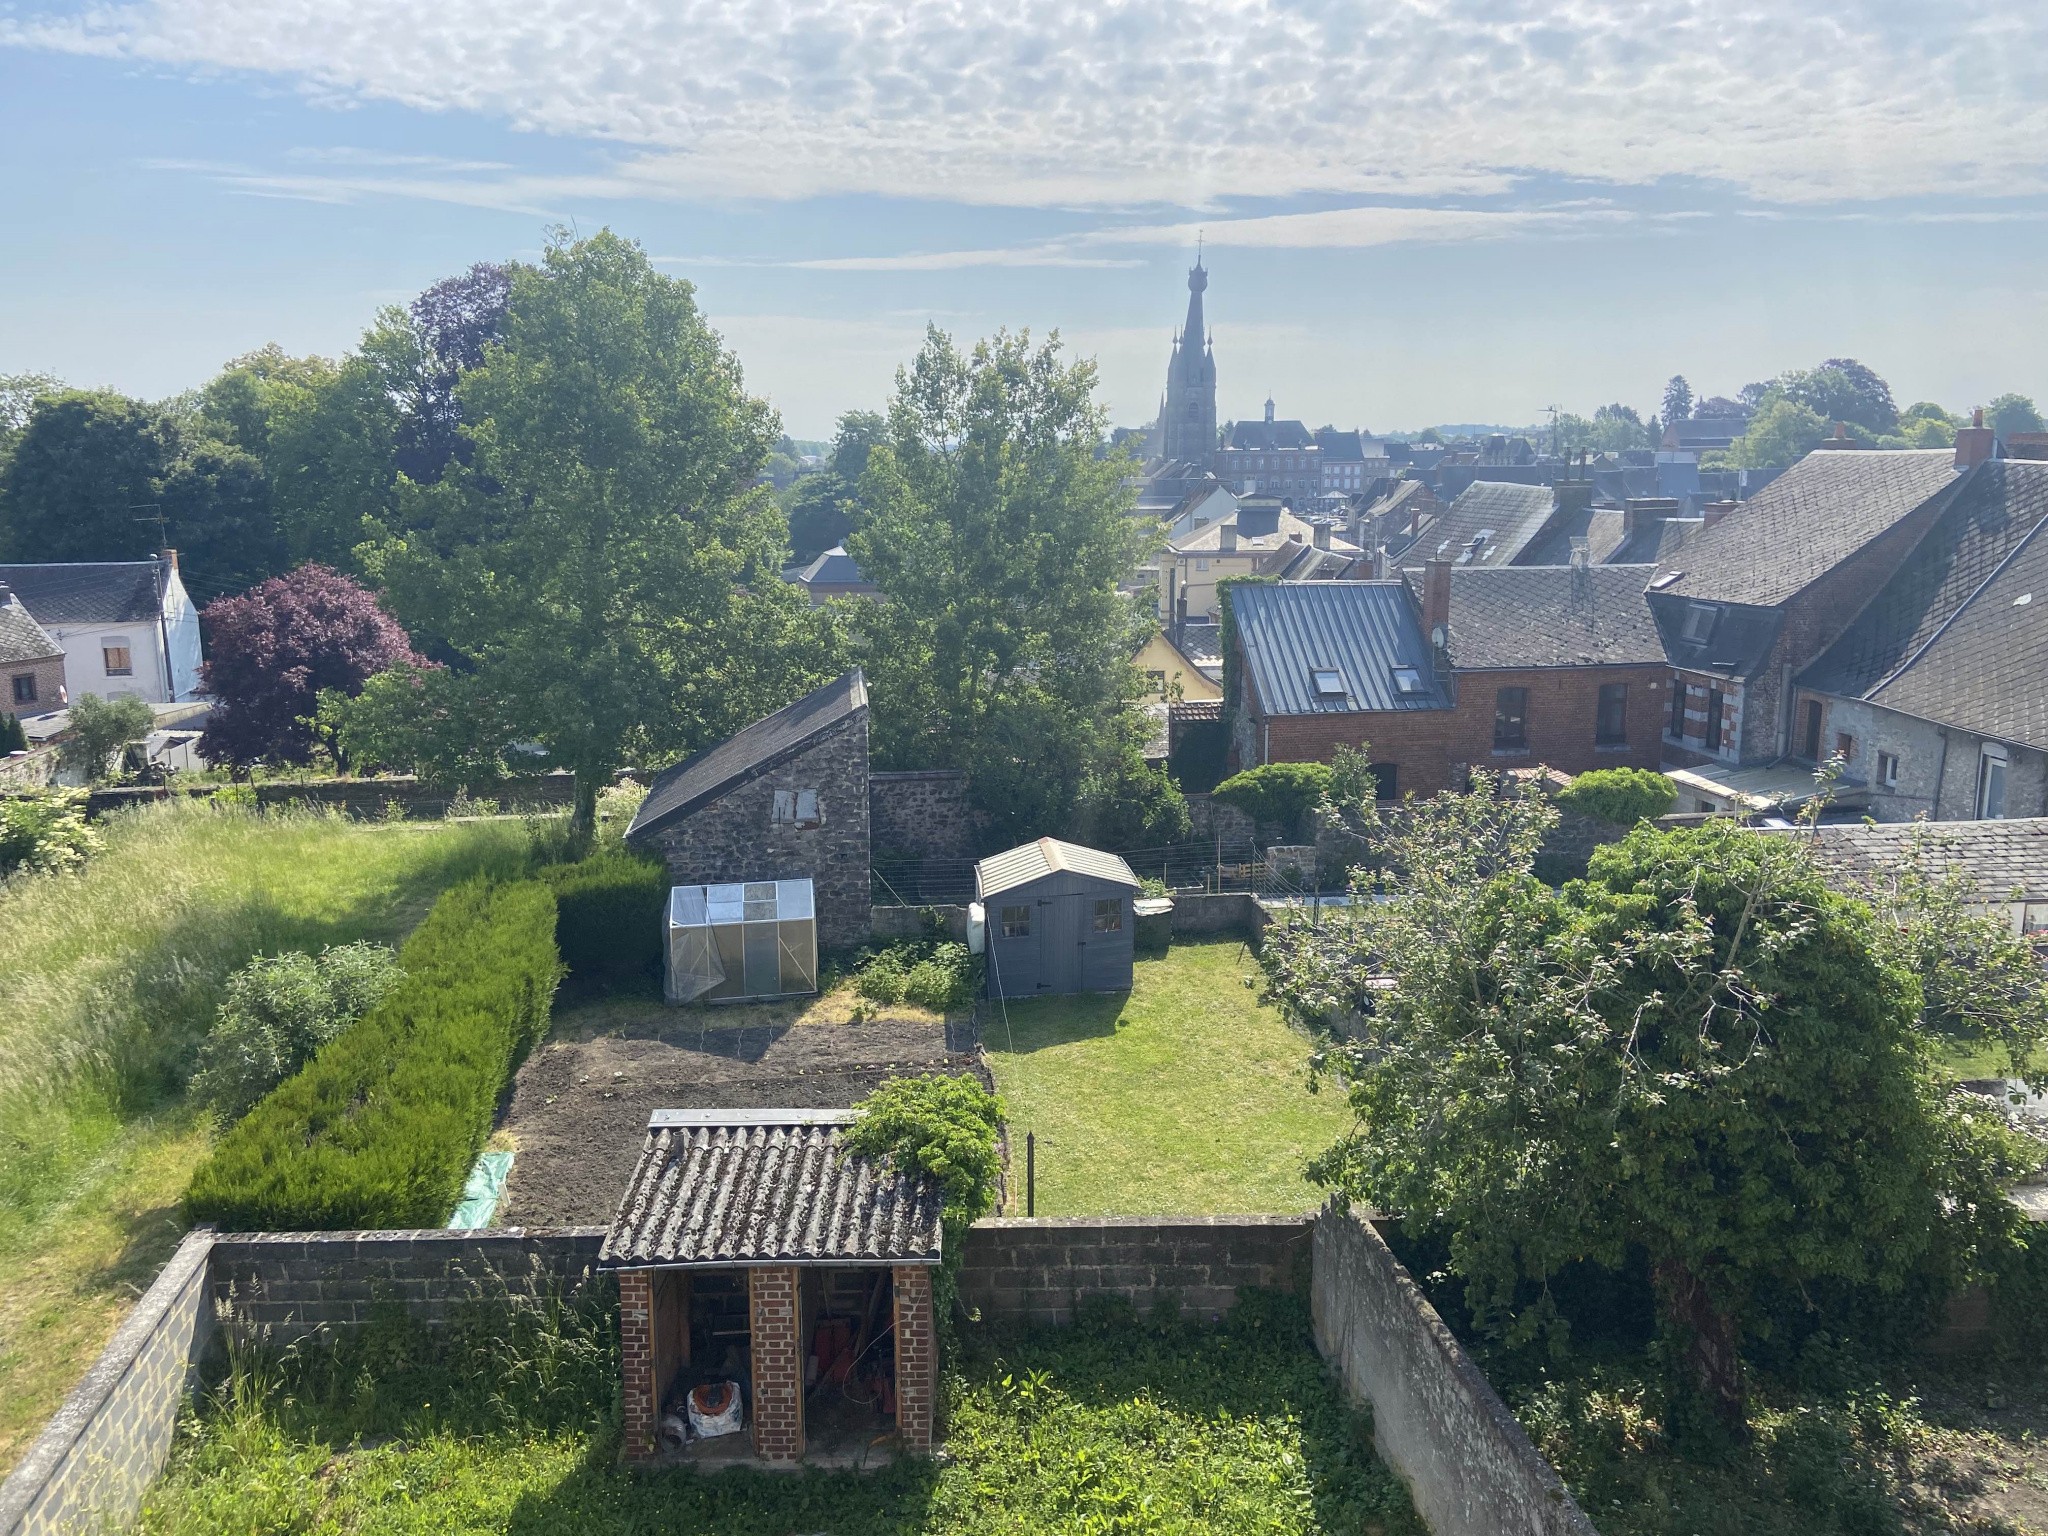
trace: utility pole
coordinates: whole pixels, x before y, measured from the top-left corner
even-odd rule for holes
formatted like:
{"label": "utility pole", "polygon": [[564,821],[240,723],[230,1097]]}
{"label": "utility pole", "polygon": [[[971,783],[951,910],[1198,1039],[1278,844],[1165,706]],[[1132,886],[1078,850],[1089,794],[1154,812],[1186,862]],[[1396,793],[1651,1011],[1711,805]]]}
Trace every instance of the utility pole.
{"label": "utility pole", "polygon": [[1560,407],[1554,404],[1544,408],[1551,418],[1552,440],[1552,458],[1561,458]]}

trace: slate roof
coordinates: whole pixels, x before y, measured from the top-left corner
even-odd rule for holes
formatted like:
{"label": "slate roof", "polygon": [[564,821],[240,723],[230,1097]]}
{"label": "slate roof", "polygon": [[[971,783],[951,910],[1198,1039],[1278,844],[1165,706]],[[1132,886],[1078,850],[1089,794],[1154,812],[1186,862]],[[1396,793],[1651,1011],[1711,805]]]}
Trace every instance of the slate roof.
{"label": "slate roof", "polygon": [[1232,449],[1254,452],[1262,452],[1303,449],[1315,446],[1315,439],[1301,421],[1292,419],[1270,421],[1250,420],[1234,422],[1225,447]]}
{"label": "slate roof", "polygon": [[801,752],[834,727],[868,707],[863,674],[857,668],[781,710],[750,725],[736,735],[669,768],[656,777],[626,833],[628,840],[646,836]]}
{"label": "slate roof", "polygon": [[1643,595],[1652,567],[1608,565],[1576,569],[1569,566],[1527,566],[1454,570],[1451,574],[1450,657],[1456,670],[1662,663],[1665,651]]}
{"label": "slate roof", "polygon": [[823,585],[870,586],[854,559],[842,545],[836,545],[814,558],[796,577],[797,582],[808,586]]}
{"label": "slate roof", "polygon": [[1321,450],[1326,461],[1362,461],[1365,457],[1361,432],[1347,431],[1325,428],[1314,433],[1314,441]]}
{"label": "slate roof", "polygon": [[1236,550],[1240,553],[1268,553],[1279,549],[1291,539],[1300,544],[1312,544],[1313,526],[1287,509],[1279,511],[1273,532],[1264,534],[1246,534],[1239,524],[1247,509],[1241,504],[1239,511],[1228,517],[1193,530],[1168,546],[1178,554],[1219,552],[1221,548],[1221,530],[1227,526],[1238,528]]}
{"label": "slate roof", "polygon": [[[1465,565],[1503,565],[1515,559],[1533,541],[1555,509],[1554,493],[1549,486],[1478,480],[1466,487],[1425,534],[1405,552],[1408,559],[1446,558]],[[1473,540],[1480,539],[1476,554]]]}
{"label": "slate roof", "polygon": [[1838,887],[1852,891],[1873,886],[1897,867],[1903,855],[1917,844],[1923,869],[1933,875],[1956,869],[1973,879],[1978,897],[1984,901],[2048,900],[2048,818],[1979,821],[1823,824],[1814,838],[1809,830],[1780,833],[1805,840],[1815,861]]}
{"label": "slate roof", "polygon": [[[1696,602],[1668,598],[1654,586],[1645,596],[1663,641],[1666,657],[1674,667],[1737,678],[1751,677],[1767,658],[1785,619],[1782,608]],[[1714,609],[1713,621],[1704,634],[1696,638],[1688,634],[1689,613],[1697,606]],[[1669,573],[1660,567],[1652,582]]]}
{"label": "slate roof", "polygon": [[981,860],[976,867],[976,894],[983,899],[1031,882],[1055,872],[1068,872],[1138,888],[1140,883],[1125,860],[1115,854],[1048,837],[1044,837]]}
{"label": "slate roof", "polygon": [[1704,520],[1700,518],[1645,518],[1640,520],[1633,535],[1628,536],[1606,557],[1607,563],[1669,565],[1682,562],[1677,558],[1690,539],[1704,528]]}
{"label": "slate roof", "polygon": [[1767,607],[1783,603],[1956,481],[1951,449],[1815,452],[1803,459],[1689,543],[1675,564],[1683,571],[1676,582],[1660,590],[1676,597],[1691,597]]}
{"label": "slate roof", "polygon": [[152,623],[162,615],[158,586],[159,561],[133,562],[46,564],[0,564],[0,581],[11,587],[25,606],[42,625]]}
{"label": "slate roof", "polygon": [[1837,641],[1798,679],[1803,687],[1857,698],[2009,741],[2048,746],[2048,536],[2039,531],[2048,520],[2048,463],[1991,460],[1972,471],[1913,552]]}
{"label": "slate roof", "polygon": [[1667,439],[1675,442],[1679,449],[1690,451],[1726,448],[1747,429],[1747,422],[1739,417],[1720,418],[1678,418],[1668,423],[1666,431]]}
{"label": "slate roof", "polygon": [[12,597],[4,583],[0,583],[0,664],[42,661],[63,655],[62,648],[18,600]]}
{"label": "slate roof", "polygon": [[1535,566],[1564,566],[1570,563],[1573,538],[1587,538],[1590,558],[1595,563],[1608,562],[1623,540],[1624,514],[1618,510],[1586,507],[1559,512],[1542,531],[1515,559],[1516,564]]}
{"label": "slate roof", "polygon": [[[1365,582],[1326,582],[1232,587],[1231,599],[1235,628],[1246,671],[1264,713],[1271,715],[1345,714],[1372,711],[1447,709],[1452,703],[1435,675],[1431,649],[1405,582],[1397,579]],[[1319,695],[1312,675],[1319,670],[1338,670],[1346,689],[1342,695]],[[1421,688],[1411,695],[1397,692],[1391,670],[1396,666],[1416,668]]]}
{"label": "slate roof", "polygon": [[842,1142],[853,1111],[759,1110],[658,1111],[650,1118],[646,1141],[600,1253],[601,1267],[832,1263],[909,1264],[938,1262],[941,1242],[941,1192],[932,1181],[847,1152]]}

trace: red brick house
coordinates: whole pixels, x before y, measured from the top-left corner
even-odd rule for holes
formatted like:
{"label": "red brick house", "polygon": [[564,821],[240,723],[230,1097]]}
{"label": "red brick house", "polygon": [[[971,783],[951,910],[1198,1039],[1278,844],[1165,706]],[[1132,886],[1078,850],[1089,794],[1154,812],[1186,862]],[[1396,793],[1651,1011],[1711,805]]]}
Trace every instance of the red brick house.
{"label": "red brick house", "polygon": [[1629,566],[1463,567],[1432,560],[1418,585],[1403,580],[1232,588],[1234,651],[1227,702],[1237,765],[1284,761],[1329,761],[1338,746],[1369,745],[1385,798],[1461,786],[1470,770],[1549,766],[1573,774],[1607,766],[1658,767],[1668,669],[1642,593],[1650,568]]}

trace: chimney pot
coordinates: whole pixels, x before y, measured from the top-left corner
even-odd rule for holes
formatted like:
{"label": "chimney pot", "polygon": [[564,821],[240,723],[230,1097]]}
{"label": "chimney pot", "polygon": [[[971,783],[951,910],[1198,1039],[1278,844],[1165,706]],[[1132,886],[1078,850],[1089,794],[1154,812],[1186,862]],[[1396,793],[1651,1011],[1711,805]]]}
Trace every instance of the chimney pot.
{"label": "chimney pot", "polygon": [[1977,408],[1973,413],[1973,425],[1957,431],[1954,446],[1954,468],[1958,471],[1968,470],[1992,457],[1996,449],[1996,432],[1983,425],[1983,408]]}

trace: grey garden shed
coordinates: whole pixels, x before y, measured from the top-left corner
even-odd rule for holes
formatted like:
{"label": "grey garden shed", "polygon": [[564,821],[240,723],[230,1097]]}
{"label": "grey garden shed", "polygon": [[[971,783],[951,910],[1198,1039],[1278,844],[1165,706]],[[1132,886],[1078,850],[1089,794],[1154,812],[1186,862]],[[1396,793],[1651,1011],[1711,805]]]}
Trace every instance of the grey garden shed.
{"label": "grey garden shed", "polygon": [[1117,855],[1046,837],[982,860],[976,867],[976,895],[984,914],[989,994],[1012,999],[1054,994],[1127,990],[1132,984],[1134,932],[1133,900],[1141,884],[1127,863]]}

